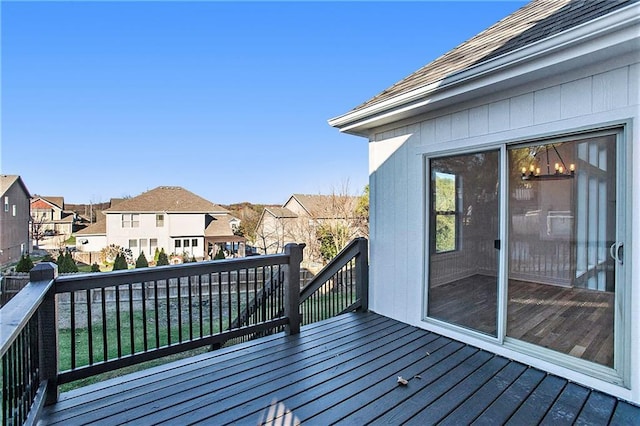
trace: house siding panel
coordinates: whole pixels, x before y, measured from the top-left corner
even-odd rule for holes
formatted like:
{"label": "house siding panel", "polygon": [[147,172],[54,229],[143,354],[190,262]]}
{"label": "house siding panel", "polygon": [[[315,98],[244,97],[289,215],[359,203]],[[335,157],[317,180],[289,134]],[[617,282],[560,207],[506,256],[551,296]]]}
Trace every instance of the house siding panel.
{"label": "house siding panel", "polygon": [[483,105],[481,106],[469,109],[469,136],[471,137],[483,135],[487,134],[489,131],[489,114],[487,105]]}
{"label": "house siding panel", "polygon": [[621,106],[626,106],[628,102],[628,94],[634,93],[632,89],[627,93],[629,67],[626,67],[599,74],[594,76],[592,82],[593,97],[592,106],[592,111],[597,112],[608,111]]}
{"label": "house siding panel", "polygon": [[452,139],[458,139],[467,138],[469,135],[469,110],[465,110],[460,112],[454,113],[452,116]]}
{"label": "house siding panel", "polygon": [[534,123],[537,124],[545,123],[561,119],[561,86],[556,86],[554,87],[547,88],[534,92]]}
{"label": "house siding panel", "polygon": [[489,104],[488,108],[489,114],[489,122],[488,124],[490,133],[500,132],[501,131],[508,130],[510,121],[509,116],[510,116],[509,109],[509,99]]}
{"label": "house siding panel", "polygon": [[592,78],[585,78],[561,85],[561,118],[570,118],[588,114],[591,112],[592,96]]}
{"label": "house siding panel", "polygon": [[510,124],[511,128],[518,128],[530,126],[534,124],[534,97],[532,93],[528,93],[523,95],[512,97],[510,103]]}

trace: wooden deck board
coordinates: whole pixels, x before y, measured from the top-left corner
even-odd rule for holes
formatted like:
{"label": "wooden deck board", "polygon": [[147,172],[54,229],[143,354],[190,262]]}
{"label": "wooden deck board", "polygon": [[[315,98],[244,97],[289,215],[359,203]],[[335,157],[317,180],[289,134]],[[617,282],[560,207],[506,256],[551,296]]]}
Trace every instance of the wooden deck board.
{"label": "wooden deck board", "polygon": [[[304,327],[298,336],[270,336],[117,378],[62,394],[57,404],[45,408],[40,424],[105,424],[241,424],[407,424],[531,424],[540,422],[550,424],[607,424],[640,424],[640,408],[499,356],[423,330],[371,313],[345,315]],[[404,387],[397,383],[397,376],[405,377],[410,383]]]}

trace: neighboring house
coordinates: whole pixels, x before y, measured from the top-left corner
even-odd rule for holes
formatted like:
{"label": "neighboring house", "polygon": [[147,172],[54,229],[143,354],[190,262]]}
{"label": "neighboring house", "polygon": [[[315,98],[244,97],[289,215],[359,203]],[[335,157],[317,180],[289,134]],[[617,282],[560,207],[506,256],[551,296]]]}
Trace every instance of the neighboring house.
{"label": "neighboring house", "polygon": [[30,216],[29,205],[30,193],[19,175],[0,175],[0,199],[2,206],[0,213],[0,266],[18,262],[22,254],[28,253],[31,249],[29,230]]}
{"label": "neighboring house", "polygon": [[37,227],[40,233],[49,233],[60,236],[64,241],[75,231],[74,226],[76,222],[76,215],[73,211],[65,210],[64,197],[58,197],[34,195],[31,200],[30,206],[33,222],[32,227]]}
{"label": "neighboring house", "polygon": [[186,255],[200,259],[213,257],[219,247],[225,247],[227,243],[244,244],[244,238],[234,235],[232,225],[237,219],[233,218],[227,210],[196,195],[180,187],[162,186],[132,198],[119,200],[103,212],[105,218],[76,233],[76,246],[79,251],[99,251],[106,246],[114,245],[130,249],[136,258],[143,251],[148,259],[152,258],[156,250],[164,249],[167,254]]}
{"label": "neighboring house", "polygon": [[636,1],[600,1],[536,0],[347,113],[328,122],[344,132],[368,138],[370,158],[370,308],[377,312],[534,366],[635,403],[640,403],[640,217],[637,213],[640,203],[640,4]]}
{"label": "neighboring house", "polygon": [[319,262],[318,241],[317,231],[321,226],[332,227],[340,226],[347,231],[346,242],[360,235],[355,211],[357,206],[358,197],[342,195],[316,195],[294,194],[280,207],[265,207],[256,227],[256,246],[263,253],[281,253],[286,243],[301,242],[306,243],[305,258]]}

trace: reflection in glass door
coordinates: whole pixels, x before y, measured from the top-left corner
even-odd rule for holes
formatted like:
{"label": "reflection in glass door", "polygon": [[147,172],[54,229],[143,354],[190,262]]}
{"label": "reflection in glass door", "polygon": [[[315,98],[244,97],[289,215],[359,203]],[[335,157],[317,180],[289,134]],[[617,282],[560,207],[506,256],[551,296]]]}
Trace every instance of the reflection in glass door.
{"label": "reflection in glass door", "polygon": [[622,247],[616,241],[616,135],[609,135],[573,141],[522,146],[509,149],[509,260],[507,326],[507,336],[610,367],[614,366],[614,340],[615,258],[621,261]]}
{"label": "reflection in glass door", "polygon": [[496,336],[498,275],[499,193],[499,151],[492,151],[431,159],[429,163],[431,180],[430,215],[430,249],[428,295],[428,316],[494,336]]}

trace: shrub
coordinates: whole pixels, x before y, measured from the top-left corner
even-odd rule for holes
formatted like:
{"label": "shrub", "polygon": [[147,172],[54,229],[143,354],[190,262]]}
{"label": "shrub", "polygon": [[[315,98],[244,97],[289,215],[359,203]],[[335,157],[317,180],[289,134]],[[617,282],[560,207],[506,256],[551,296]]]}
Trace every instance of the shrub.
{"label": "shrub", "polygon": [[128,269],[128,265],[125,257],[123,254],[119,253],[116,257],[114,263],[112,271],[119,270],[124,270]]}
{"label": "shrub", "polygon": [[144,254],[143,250],[138,257],[135,263],[135,268],[139,268],[148,267],[149,265],[145,255]]}
{"label": "shrub", "polygon": [[225,251],[221,248],[220,248],[214,257],[214,260],[224,259],[226,258],[224,252]]}
{"label": "shrub", "polygon": [[158,260],[160,254],[160,250],[156,247],[154,254],[154,256],[153,261],[157,263],[158,261]]}
{"label": "shrub", "polygon": [[34,266],[32,261],[29,255],[27,254],[26,256],[23,254],[15,268],[16,273],[17,272],[29,272],[33,267]]}
{"label": "shrub", "polygon": [[62,252],[62,250],[59,255],[57,260],[58,268],[59,273],[71,273],[78,272],[78,268],[72,256],[71,252],[66,251]]}
{"label": "shrub", "polygon": [[91,266],[91,272],[100,272],[100,268],[98,264],[97,263],[93,263]]}
{"label": "shrub", "polygon": [[159,266],[165,265],[169,265],[169,261],[167,256],[163,249],[161,249],[161,250],[159,253],[157,261],[156,260],[156,265]]}

